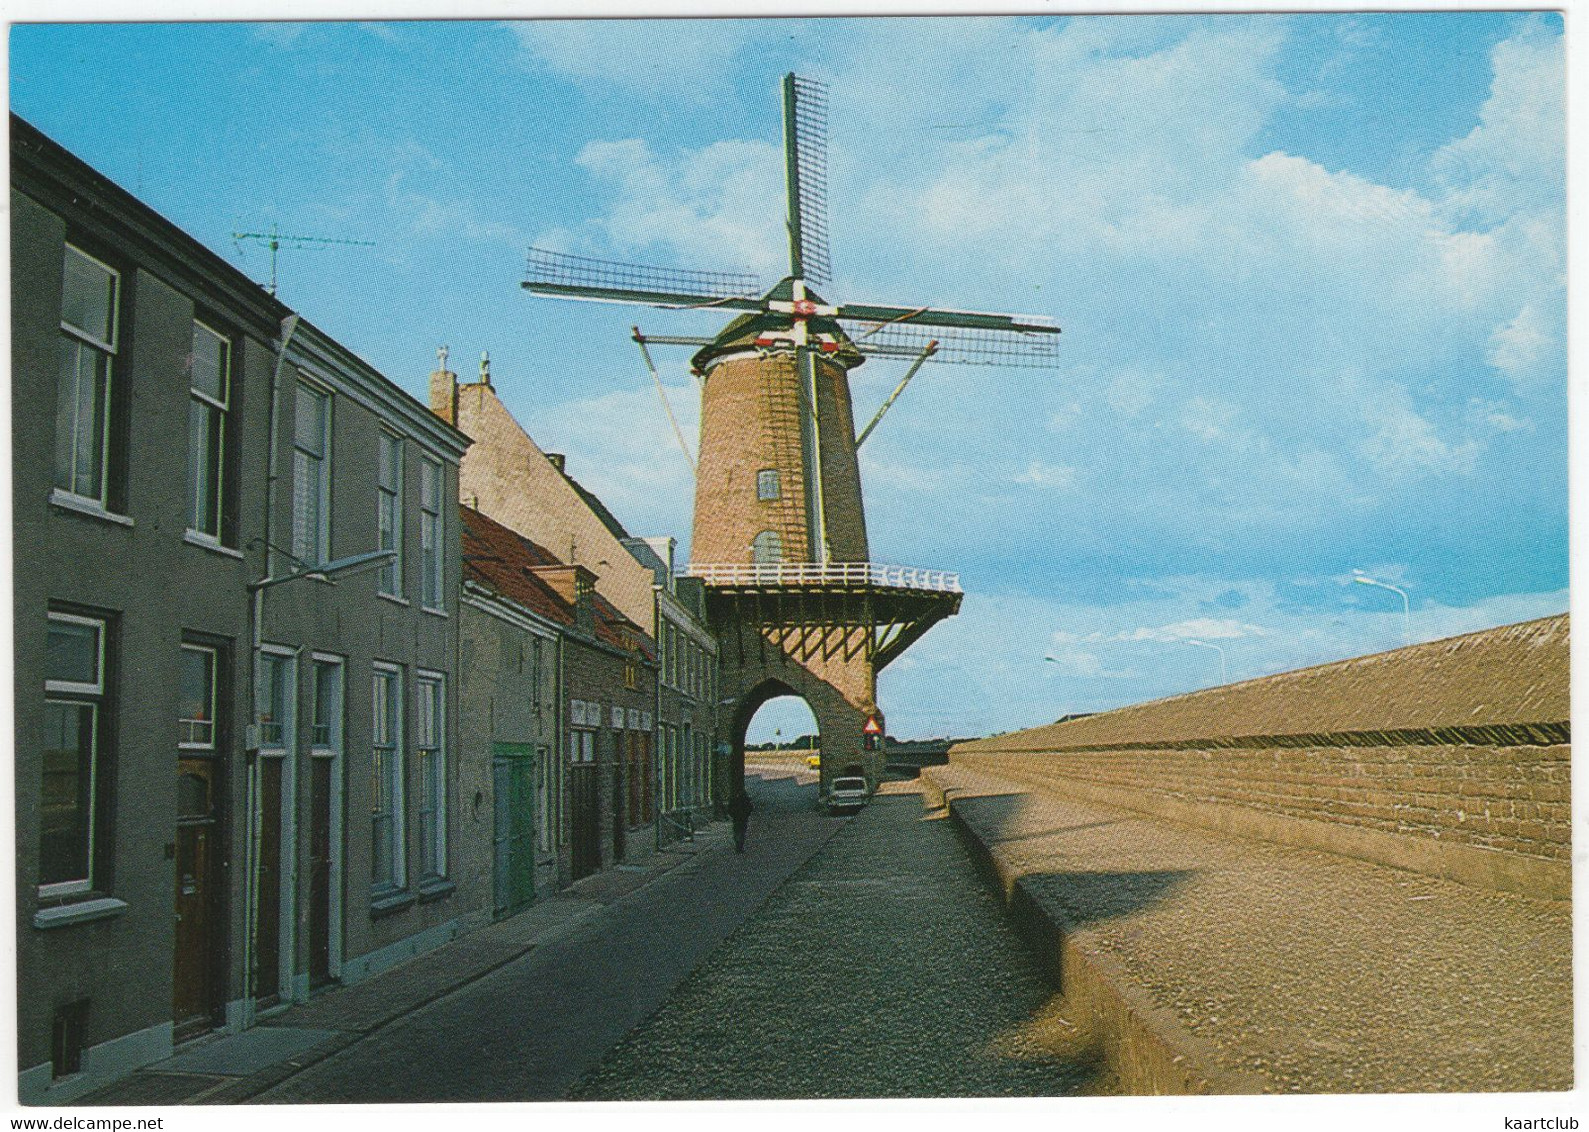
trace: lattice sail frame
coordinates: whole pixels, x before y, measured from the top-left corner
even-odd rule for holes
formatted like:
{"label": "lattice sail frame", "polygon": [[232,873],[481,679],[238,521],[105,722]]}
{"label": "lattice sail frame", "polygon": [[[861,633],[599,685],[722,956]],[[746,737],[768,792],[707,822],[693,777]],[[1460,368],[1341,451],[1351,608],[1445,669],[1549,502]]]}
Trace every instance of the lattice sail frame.
{"label": "lattice sail frame", "polygon": [[[754,273],[742,272],[708,271],[610,261],[531,246],[528,253],[525,285],[621,293],[631,295],[670,295],[707,300],[738,299],[757,301],[763,292],[762,282]],[[636,301],[628,298],[616,298],[611,301]]]}
{"label": "lattice sail frame", "polygon": [[994,365],[1021,368],[1056,368],[1059,364],[1057,335],[1005,330],[988,330],[893,323],[853,322],[846,320],[841,324],[863,354],[885,357],[917,357],[931,343],[937,343],[937,351],[930,360],[954,364]]}
{"label": "lattice sail frame", "polygon": [[788,181],[791,235],[791,274],[822,286],[830,284],[832,276],[828,216],[827,149],[828,100],[826,86],[818,81],[791,74],[786,79],[786,169]]}

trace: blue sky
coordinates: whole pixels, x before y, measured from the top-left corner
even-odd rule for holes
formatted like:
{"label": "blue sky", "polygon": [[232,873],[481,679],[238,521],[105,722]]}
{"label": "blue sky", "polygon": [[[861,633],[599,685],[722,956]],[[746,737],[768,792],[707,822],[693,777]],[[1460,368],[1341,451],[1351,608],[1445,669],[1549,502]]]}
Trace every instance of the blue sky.
{"label": "blue sky", "polygon": [[[529,244],[636,261],[783,273],[777,77],[790,69],[828,82],[834,281],[830,296],[1037,313],[1060,322],[1062,365],[1054,371],[929,366],[862,451],[874,559],[960,571],[968,593],[961,616],[936,628],[881,677],[881,701],[896,735],[984,734],[1217,683],[1219,644],[1233,680],[1399,645],[1404,627],[1396,594],[1348,582],[1355,568],[1408,591],[1413,637],[1426,640],[1567,608],[1567,462],[1562,27],[1557,14],[1469,13],[1054,18],[18,26],[12,30],[12,108],[254,276],[266,278],[265,252],[229,236],[266,227],[376,244],[282,253],[281,296],[418,396],[440,343],[466,373],[484,350],[509,408],[637,533],[689,535],[691,481],[627,331],[710,333],[717,317],[532,299],[517,286]],[[681,350],[659,354],[672,403],[692,438],[698,407]],[[874,360],[851,375],[859,414],[871,415],[901,370]],[[752,737],[804,730],[803,710],[768,707]]]}

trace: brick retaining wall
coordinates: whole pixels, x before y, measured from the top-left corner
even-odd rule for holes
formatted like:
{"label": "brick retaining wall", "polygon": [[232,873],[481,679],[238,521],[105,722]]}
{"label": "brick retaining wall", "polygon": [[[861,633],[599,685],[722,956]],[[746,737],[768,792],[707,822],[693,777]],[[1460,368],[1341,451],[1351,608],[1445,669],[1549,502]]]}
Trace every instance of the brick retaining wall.
{"label": "brick retaining wall", "polygon": [[1068,722],[959,745],[951,753],[952,762],[1189,823],[1359,856],[1480,885],[1563,899],[1570,889],[1570,730],[1567,717],[1569,618],[1560,616],[1158,701]]}

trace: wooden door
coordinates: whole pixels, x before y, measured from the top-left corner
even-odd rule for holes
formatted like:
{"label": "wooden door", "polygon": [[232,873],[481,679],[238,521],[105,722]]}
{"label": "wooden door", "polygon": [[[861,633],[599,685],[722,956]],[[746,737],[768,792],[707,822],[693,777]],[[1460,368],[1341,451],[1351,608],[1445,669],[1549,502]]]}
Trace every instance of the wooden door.
{"label": "wooden door", "polygon": [[268,1007],[281,1001],[280,967],[282,848],[282,793],[284,757],[260,757],[258,761],[259,787],[259,851],[257,875],[255,941],[255,998],[259,1006]]}
{"label": "wooden door", "polygon": [[599,784],[596,766],[587,764],[570,766],[570,799],[572,814],[571,872],[574,879],[582,878],[600,869]]}
{"label": "wooden door", "polygon": [[212,1029],[218,1022],[222,1004],[218,960],[223,949],[219,936],[224,924],[218,863],[223,840],[218,809],[219,794],[214,760],[202,758],[179,758],[178,815],[176,834],[175,944],[173,977],[175,1038],[182,1040]]}
{"label": "wooden door", "polygon": [[612,769],[611,794],[612,802],[612,839],[613,857],[615,861],[622,860],[626,849],[625,837],[626,831],[624,763],[620,751],[613,760]]}
{"label": "wooden door", "polygon": [[333,865],[332,809],[334,800],[333,777],[335,758],[315,755],[310,761],[309,834],[309,899],[308,914],[309,974],[311,987],[323,986],[332,981],[331,952],[333,901]]}

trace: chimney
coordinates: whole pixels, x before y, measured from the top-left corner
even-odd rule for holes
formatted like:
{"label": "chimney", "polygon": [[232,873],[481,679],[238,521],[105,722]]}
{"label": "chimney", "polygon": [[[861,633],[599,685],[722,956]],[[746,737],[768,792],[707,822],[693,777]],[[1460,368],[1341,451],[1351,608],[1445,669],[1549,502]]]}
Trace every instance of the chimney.
{"label": "chimney", "polygon": [[458,385],[457,374],[450,371],[447,366],[449,349],[444,345],[437,349],[438,368],[430,374],[429,389],[429,406],[432,413],[451,425],[457,426],[458,414]]}
{"label": "chimney", "polygon": [[555,469],[561,473],[565,473],[565,467],[566,459],[564,454],[558,453],[545,453],[546,457]]}
{"label": "chimney", "polygon": [[583,566],[560,563],[523,567],[526,571],[546,583],[565,601],[577,609],[583,604],[589,605],[596,578],[595,574]]}

